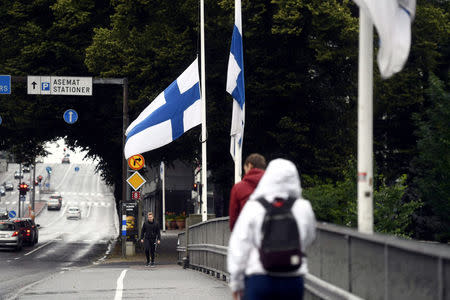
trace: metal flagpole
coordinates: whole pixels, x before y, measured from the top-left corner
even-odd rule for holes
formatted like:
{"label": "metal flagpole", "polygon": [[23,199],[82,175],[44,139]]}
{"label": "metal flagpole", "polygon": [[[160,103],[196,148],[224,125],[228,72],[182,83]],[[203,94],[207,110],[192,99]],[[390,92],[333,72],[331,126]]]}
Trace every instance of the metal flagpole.
{"label": "metal flagpole", "polygon": [[360,25],[359,40],[359,59],[358,82],[358,184],[358,231],[365,233],[373,234],[373,160],[372,156],[373,148],[373,25],[369,16],[361,7],[359,21]]}
{"label": "metal flagpole", "polygon": [[167,231],[166,230],[165,217],[166,208],[165,210],[165,166],[163,160],[160,165],[160,174],[162,182],[162,218],[163,232]]}
{"label": "metal flagpole", "polygon": [[232,139],[234,140],[235,153],[234,157],[235,169],[235,183],[241,181],[242,171],[242,147],[239,146],[239,142],[236,138]]}
{"label": "metal flagpole", "polygon": [[205,50],[204,27],[204,0],[200,0],[200,20],[201,42],[201,84],[202,118],[202,183],[201,181],[202,187],[202,206],[201,204],[202,222],[207,221],[207,152],[206,141],[207,137],[206,132],[206,101],[205,68]]}

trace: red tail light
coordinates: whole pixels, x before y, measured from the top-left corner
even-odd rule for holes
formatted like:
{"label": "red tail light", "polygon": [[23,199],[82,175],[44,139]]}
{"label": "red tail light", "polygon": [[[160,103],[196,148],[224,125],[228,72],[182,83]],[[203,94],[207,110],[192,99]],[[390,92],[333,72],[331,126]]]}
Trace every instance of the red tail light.
{"label": "red tail light", "polygon": [[18,236],[19,232],[17,231],[15,231],[12,235],[12,237]]}

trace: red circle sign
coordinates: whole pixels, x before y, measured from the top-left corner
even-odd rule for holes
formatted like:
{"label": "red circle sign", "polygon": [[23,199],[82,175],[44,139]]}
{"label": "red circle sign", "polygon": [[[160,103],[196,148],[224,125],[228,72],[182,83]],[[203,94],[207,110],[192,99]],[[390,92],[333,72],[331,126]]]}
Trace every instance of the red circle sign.
{"label": "red circle sign", "polygon": [[128,165],[131,169],[135,170],[139,170],[142,169],[145,163],[144,157],[141,155],[139,154],[131,156],[128,160]]}

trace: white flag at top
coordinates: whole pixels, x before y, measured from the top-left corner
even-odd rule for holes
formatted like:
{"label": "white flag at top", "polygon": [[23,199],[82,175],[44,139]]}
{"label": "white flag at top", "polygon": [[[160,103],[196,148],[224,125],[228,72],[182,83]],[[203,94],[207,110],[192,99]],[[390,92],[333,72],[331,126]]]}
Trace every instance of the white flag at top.
{"label": "white flag at top", "polygon": [[[231,141],[230,152],[234,160],[236,155],[239,154],[242,148],[245,120],[245,90],[244,77],[243,54],[242,32],[241,9],[241,0],[235,0],[235,24],[233,32],[228,67],[227,82],[226,91],[232,95],[233,99],[232,122],[230,134],[231,136]],[[236,149],[237,146],[240,149]]]}
{"label": "white flag at top", "polygon": [[196,59],[175,81],[152,101],[138,117],[129,126],[126,131],[126,142],[124,150],[126,160],[133,155],[143,153],[163,146],[173,141],[179,137],[185,132],[197,125],[201,124],[201,110],[200,91],[198,67],[198,59]]}
{"label": "white flag at top", "polygon": [[368,14],[375,26],[380,38],[380,46],[377,59],[380,72],[383,78],[388,78],[402,69],[409,55],[411,40],[411,24],[415,15],[416,0],[353,0],[356,4]]}

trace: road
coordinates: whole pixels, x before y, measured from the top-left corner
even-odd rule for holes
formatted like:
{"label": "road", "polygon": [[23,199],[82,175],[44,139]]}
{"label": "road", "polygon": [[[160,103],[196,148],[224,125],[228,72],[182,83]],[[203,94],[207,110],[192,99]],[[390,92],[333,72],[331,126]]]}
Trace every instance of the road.
{"label": "road", "polygon": [[[40,175],[47,176],[46,167],[52,167],[50,187],[63,196],[63,203],[61,211],[49,211],[45,209],[36,218],[36,223],[40,224],[39,241],[35,246],[25,246],[23,250],[18,252],[0,249],[0,299],[6,299],[17,292],[22,288],[51,275],[75,267],[84,266],[102,258],[111,246],[111,242],[118,234],[118,224],[112,191],[101,179],[99,175],[94,172],[95,166],[91,164],[38,164],[36,170],[36,177]],[[16,189],[0,199],[0,207],[5,207],[9,210],[13,209],[17,212],[19,198],[17,188],[18,180],[14,178],[14,171],[18,170],[18,165],[10,164],[8,172],[0,173],[0,182],[12,181]],[[81,220],[66,220],[65,212],[72,204],[81,208],[82,216]],[[49,194],[37,193],[36,199],[48,200]],[[24,181],[29,183],[29,173],[25,173]],[[75,167],[79,167],[79,172],[75,171]]]}

